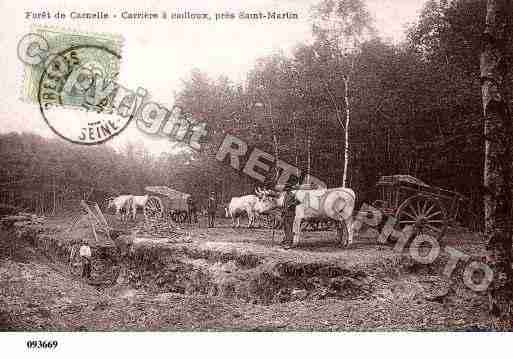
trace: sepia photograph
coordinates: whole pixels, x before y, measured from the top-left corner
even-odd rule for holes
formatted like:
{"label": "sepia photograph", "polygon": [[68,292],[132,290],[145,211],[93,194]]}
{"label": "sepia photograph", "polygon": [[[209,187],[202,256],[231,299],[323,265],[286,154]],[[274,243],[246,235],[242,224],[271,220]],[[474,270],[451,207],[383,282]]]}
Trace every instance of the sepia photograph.
{"label": "sepia photograph", "polygon": [[513,0],[408,0],[88,1],[54,0],[43,2],[1,0],[0,5],[1,80],[0,125],[0,341],[22,353],[52,353],[93,343],[98,347],[137,343],[178,342],[209,354],[210,344],[220,350],[236,341],[239,348],[229,356],[256,355],[275,346],[299,351],[269,352],[282,356],[326,356],[334,353],[301,351],[302,346],[333,339],[382,354],[381,349],[409,345],[466,337],[471,355],[476,340],[497,333],[506,344],[513,326]]}

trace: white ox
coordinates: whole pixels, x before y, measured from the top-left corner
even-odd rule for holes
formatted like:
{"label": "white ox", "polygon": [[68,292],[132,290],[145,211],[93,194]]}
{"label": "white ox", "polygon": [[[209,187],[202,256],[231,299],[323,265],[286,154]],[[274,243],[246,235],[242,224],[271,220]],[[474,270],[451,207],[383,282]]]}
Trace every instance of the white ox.
{"label": "white ox", "polygon": [[[251,228],[253,226],[256,215],[255,210],[255,206],[258,201],[258,197],[255,195],[248,195],[240,197],[233,197],[230,202],[226,211],[226,217],[231,217],[232,221],[232,227],[240,227],[240,216],[246,211],[248,218],[248,228]],[[237,217],[237,225],[235,225],[235,220]]]}
{"label": "white ox", "polygon": [[[356,196],[353,190],[348,188],[339,187],[330,189],[305,189],[293,190],[292,192],[299,203],[296,207],[295,214],[295,218],[293,227],[294,237],[293,241],[295,245],[299,243],[301,234],[301,221],[315,218],[329,218],[336,221],[338,237],[342,244],[347,246],[353,242],[353,236],[354,232],[353,223],[353,212],[355,204]],[[259,199],[259,207],[263,207],[264,213],[276,208],[282,208],[285,196],[285,192],[275,192],[259,190],[257,192]],[[347,240],[344,239],[344,228],[345,226],[347,233]]]}
{"label": "white ox", "polygon": [[147,195],[141,196],[132,196],[133,198],[133,204],[131,209],[134,220],[136,218],[137,208],[141,208],[143,211],[144,213],[144,209],[148,201],[149,197],[148,193]]}
{"label": "white ox", "polygon": [[107,207],[108,209],[115,208],[115,215],[120,215],[121,222],[128,219],[131,212],[133,213],[134,202],[133,199],[134,196],[130,195],[121,195],[116,197],[108,199],[108,203]]}

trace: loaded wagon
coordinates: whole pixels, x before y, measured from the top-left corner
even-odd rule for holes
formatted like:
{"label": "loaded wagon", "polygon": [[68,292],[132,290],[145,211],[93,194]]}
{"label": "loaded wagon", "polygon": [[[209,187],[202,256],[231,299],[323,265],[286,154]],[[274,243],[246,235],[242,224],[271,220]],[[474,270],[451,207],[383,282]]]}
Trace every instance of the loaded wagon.
{"label": "loaded wagon", "polygon": [[413,227],[415,233],[420,234],[421,233],[428,234],[438,240],[444,236],[449,225],[455,222],[460,214],[464,203],[468,201],[465,197],[457,192],[437,187],[431,186],[412,176],[408,175],[392,175],[390,176],[382,176],[376,185],[377,199],[373,202],[373,206],[381,211],[385,218],[392,217],[396,219],[396,229],[400,230],[409,225]]}
{"label": "loaded wagon", "polygon": [[144,189],[150,195],[144,209],[145,218],[155,219],[158,218],[169,218],[178,223],[183,223],[187,220],[188,210],[187,200],[190,196],[190,194],[184,193],[170,188],[166,186],[149,186]]}

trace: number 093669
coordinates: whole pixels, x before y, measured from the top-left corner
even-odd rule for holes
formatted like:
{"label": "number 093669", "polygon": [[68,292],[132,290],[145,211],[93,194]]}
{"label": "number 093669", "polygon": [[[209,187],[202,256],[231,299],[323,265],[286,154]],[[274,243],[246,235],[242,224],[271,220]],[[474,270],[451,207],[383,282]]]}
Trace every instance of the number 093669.
{"label": "number 093669", "polygon": [[55,349],[58,345],[58,341],[54,340],[55,341],[37,340],[26,340],[26,345],[28,349]]}

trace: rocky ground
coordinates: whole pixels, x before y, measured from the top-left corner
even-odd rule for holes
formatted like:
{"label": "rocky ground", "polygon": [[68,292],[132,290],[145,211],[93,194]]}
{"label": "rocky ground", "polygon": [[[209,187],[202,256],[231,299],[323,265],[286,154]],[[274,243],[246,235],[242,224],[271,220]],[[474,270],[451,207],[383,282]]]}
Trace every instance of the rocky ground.
{"label": "rocky ground", "polygon": [[[256,331],[279,330],[436,330],[490,330],[486,297],[465,287],[461,279],[463,267],[458,266],[450,279],[441,274],[448,258],[444,254],[431,265],[419,265],[405,253],[398,253],[390,246],[378,245],[374,239],[361,235],[349,249],[338,247],[334,232],[308,233],[301,247],[287,251],[278,246],[282,233],[265,229],[232,229],[224,219],[218,228],[207,229],[203,218],[198,225],[177,227],[173,236],[153,238],[132,236],[129,250],[122,258],[94,249],[93,278],[89,283],[72,273],[67,265],[68,248],[73,239],[90,235],[88,227],[77,227],[70,233],[65,231],[72,222],[71,218],[46,218],[43,224],[36,223],[37,230],[20,233],[16,228],[1,231],[0,238],[0,329],[5,330],[242,330]],[[483,240],[477,235],[460,231],[448,235],[445,243],[477,259],[483,255]],[[128,233],[135,232],[137,224],[122,228]],[[122,226],[109,215],[108,221],[118,227]]]}

